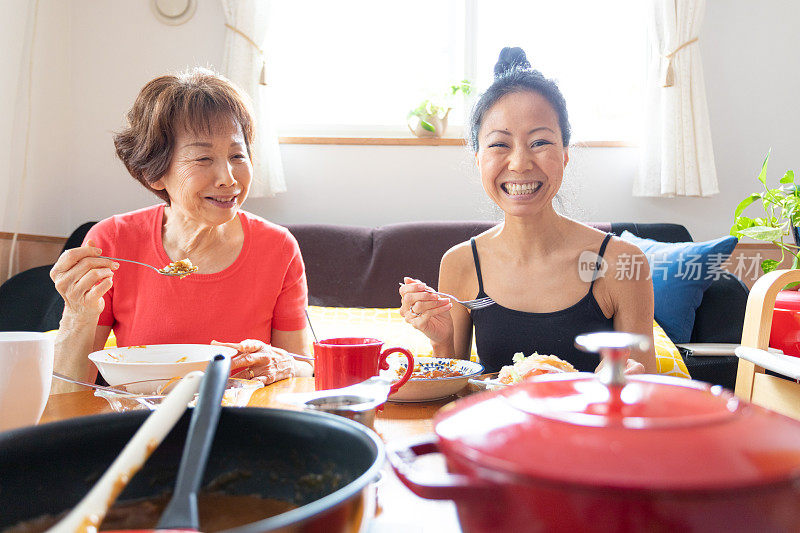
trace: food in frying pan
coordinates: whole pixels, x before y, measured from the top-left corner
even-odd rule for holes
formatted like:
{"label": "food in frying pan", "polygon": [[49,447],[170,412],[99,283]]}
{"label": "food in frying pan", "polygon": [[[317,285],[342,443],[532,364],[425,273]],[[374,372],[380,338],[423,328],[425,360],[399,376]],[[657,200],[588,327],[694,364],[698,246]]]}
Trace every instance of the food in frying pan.
{"label": "food in frying pan", "polygon": [[[286,501],[252,495],[232,495],[216,492],[201,492],[198,496],[200,531],[213,532],[240,526],[276,515],[297,508],[296,504]],[[171,495],[167,493],[156,497],[118,502],[111,508],[102,523],[100,530],[152,529],[157,525],[158,520],[169,501]],[[66,512],[61,515],[47,515],[23,522],[6,529],[3,533],[36,533],[43,532],[60,520]]]}

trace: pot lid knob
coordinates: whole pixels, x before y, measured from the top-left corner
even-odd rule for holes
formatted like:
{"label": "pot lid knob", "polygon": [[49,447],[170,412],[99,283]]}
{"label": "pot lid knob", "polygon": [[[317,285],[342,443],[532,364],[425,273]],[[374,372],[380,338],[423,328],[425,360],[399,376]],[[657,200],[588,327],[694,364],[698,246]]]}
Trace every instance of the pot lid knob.
{"label": "pot lid knob", "polygon": [[575,346],[583,351],[600,353],[604,366],[598,374],[598,379],[608,386],[622,386],[627,382],[624,374],[630,349],[647,350],[650,346],[650,341],[646,336],[624,332],[609,331],[611,332],[598,332],[576,336]]}

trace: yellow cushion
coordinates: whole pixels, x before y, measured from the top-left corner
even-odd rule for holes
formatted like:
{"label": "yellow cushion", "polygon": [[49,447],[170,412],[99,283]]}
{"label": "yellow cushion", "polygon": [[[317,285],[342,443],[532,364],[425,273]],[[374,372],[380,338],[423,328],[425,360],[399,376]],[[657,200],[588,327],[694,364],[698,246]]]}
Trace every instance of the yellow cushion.
{"label": "yellow cushion", "polygon": [[105,345],[104,348],[112,348],[117,347],[117,344],[115,334],[113,330],[110,333]]}
{"label": "yellow cushion", "polygon": [[[372,337],[383,341],[386,347],[399,346],[408,349],[413,355],[422,357],[432,355],[432,347],[427,337],[407,323],[401,315],[398,308],[346,308],[310,306],[309,311],[309,318],[316,334],[319,339],[338,337]],[[689,373],[677,348],[654,320],[653,327],[658,373],[689,378]],[[473,337],[471,359],[477,362],[477,351]],[[310,354],[313,349],[309,346]]]}
{"label": "yellow cushion", "polygon": [[667,335],[658,323],[654,319],[653,324],[653,332],[658,373],[690,379],[690,375],[688,370],[677,347]]}
{"label": "yellow cushion", "polygon": [[[407,349],[417,356],[432,356],[432,348],[430,342],[426,336],[407,323],[400,313],[398,308],[349,308],[309,306],[309,318],[318,339],[341,337],[371,337],[382,341],[386,347],[399,346]],[[473,343],[472,353],[477,354]]]}

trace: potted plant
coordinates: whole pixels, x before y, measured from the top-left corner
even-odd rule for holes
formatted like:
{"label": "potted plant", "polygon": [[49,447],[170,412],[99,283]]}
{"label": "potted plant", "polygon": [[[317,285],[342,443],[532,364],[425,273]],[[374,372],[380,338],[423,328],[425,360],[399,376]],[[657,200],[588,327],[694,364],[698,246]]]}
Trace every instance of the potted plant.
{"label": "potted plant", "polygon": [[[746,237],[772,243],[781,249],[781,260],[766,259],[761,262],[761,268],[764,273],[774,271],[785,258],[787,253],[792,256],[792,268],[800,267],[800,235],[798,231],[800,224],[800,188],[795,182],[794,172],[789,169],[779,181],[780,186],[776,188],[768,188],[766,176],[770,152],[768,152],[757,179],[762,184],[764,191],[751,194],[738,204],[734,213],[734,223],[729,233],[737,238]],[[742,215],[747,208],[759,200],[766,216],[753,218]],[[792,244],[785,242],[786,237],[791,237]]]}
{"label": "potted plant", "polygon": [[[761,269],[765,273],[775,270],[785,258],[787,253],[792,257],[792,269],[797,268],[800,264],[800,237],[797,230],[800,225],[800,189],[795,182],[794,172],[789,169],[779,181],[780,185],[776,188],[769,188],[766,179],[767,167],[770,153],[768,152],[757,179],[762,185],[765,191],[751,194],[739,203],[734,212],[734,223],[729,233],[739,238],[745,236],[753,239],[772,243],[781,249],[781,260],[766,259],[761,262]],[[776,297],[770,333],[769,346],[780,349],[786,354],[800,357],[798,342],[800,330],[800,295],[797,290],[797,283],[788,284]],[[765,216],[752,218],[743,215],[744,210],[760,200]],[[791,237],[792,244],[785,242],[786,237]]]}
{"label": "potted plant", "polygon": [[407,116],[408,126],[412,133],[418,137],[442,137],[446,130],[448,116],[453,107],[453,99],[460,93],[467,97],[472,91],[472,83],[468,80],[463,80],[458,83],[450,86],[449,90],[443,95],[423,100],[418,106],[410,111]]}

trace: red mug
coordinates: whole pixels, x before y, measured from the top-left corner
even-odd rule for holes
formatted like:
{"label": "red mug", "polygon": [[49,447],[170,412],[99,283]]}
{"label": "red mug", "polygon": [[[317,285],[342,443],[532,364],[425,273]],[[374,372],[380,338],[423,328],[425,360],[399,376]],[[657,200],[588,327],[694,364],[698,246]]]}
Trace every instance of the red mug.
{"label": "red mug", "polygon": [[408,364],[405,374],[396,382],[391,385],[390,394],[395,393],[411,377],[414,367],[414,360],[412,354],[405,349],[398,347],[394,347],[381,351],[383,343],[377,339],[356,337],[354,338],[334,338],[322,340],[314,343],[315,390],[333,389],[350,386],[364,381],[378,374],[379,370],[388,370],[389,366],[386,359],[389,354],[399,352],[406,356]]}

